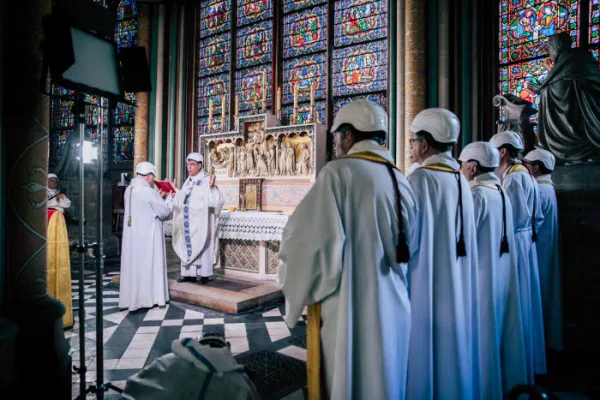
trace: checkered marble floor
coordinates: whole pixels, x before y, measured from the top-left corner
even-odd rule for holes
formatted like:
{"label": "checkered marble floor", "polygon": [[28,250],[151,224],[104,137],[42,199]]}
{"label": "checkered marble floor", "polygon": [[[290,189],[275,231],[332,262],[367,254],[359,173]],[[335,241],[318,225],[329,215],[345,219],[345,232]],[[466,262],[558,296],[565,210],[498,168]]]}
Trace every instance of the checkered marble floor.
{"label": "checkered marble floor", "polygon": [[[255,382],[261,394],[271,398],[303,399],[302,388],[305,384],[306,338],[306,312],[300,319],[295,328],[289,329],[283,319],[283,305],[277,305],[270,308],[241,315],[231,315],[195,306],[172,302],[166,306],[132,312],[118,309],[118,287],[111,283],[113,272],[104,276],[102,305],[103,309],[102,332],[104,347],[104,369],[105,381],[123,388],[127,379],[159,357],[170,352],[172,341],[186,337],[196,337],[208,331],[223,334],[231,345],[231,351],[247,370],[266,362],[285,366],[282,377],[275,372],[268,377],[255,377],[260,383]],[[70,350],[74,366],[80,365],[79,339],[80,325],[77,308],[82,304],[86,312],[84,324],[86,379],[88,386],[96,380],[96,306],[97,300],[94,276],[86,276],[84,283],[84,298],[82,303],[78,297],[79,285],[74,275],[72,288],[75,323],[73,329],[65,330],[65,335],[72,345]],[[73,372],[73,398],[79,396],[79,375]],[[293,368],[301,377],[286,376]],[[113,392],[108,392],[106,398],[120,398]],[[249,370],[250,377],[254,380],[253,375]]]}

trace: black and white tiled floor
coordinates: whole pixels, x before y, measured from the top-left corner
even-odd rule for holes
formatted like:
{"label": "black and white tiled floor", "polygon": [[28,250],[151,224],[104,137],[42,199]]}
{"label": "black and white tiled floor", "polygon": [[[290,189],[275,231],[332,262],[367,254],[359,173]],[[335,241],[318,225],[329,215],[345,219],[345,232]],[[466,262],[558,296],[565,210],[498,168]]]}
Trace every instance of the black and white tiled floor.
{"label": "black and white tiled floor", "polygon": [[[273,398],[304,399],[302,388],[306,385],[306,332],[305,313],[300,319],[296,327],[290,330],[282,318],[283,305],[279,304],[263,310],[241,315],[231,315],[195,306],[172,302],[165,307],[131,312],[118,309],[118,287],[111,283],[113,272],[104,277],[102,302],[103,306],[104,380],[122,388],[128,378],[161,356],[170,352],[172,341],[185,337],[195,337],[207,332],[223,333],[231,345],[231,351],[244,366],[263,398]],[[83,305],[86,312],[84,327],[85,349],[86,380],[89,387],[96,379],[96,292],[94,276],[86,276]],[[78,298],[79,284],[73,275],[73,303],[75,319],[74,328],[64,332],[71,345],[71,354],[74,366],[80,365],[78,308],[81,303]],[[73,398],[79,396],[79,375],[73,372]],[[106,399],[120,397],[112,391],[107,393]]]}

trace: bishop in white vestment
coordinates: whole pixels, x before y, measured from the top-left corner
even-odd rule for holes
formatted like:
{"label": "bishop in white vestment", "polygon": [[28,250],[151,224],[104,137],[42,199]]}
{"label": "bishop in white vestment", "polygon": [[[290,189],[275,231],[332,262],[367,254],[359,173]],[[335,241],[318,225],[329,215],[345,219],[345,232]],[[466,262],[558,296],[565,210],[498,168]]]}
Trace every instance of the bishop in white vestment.
{"label": "bishop in white vestment", "polygon": [[415,225],[417,231],[410,248],[419,248],[417,255],[411,261],[409,269],[409,283],[412,312],[412,324],[408,379],[408,398],[417,400],[438,398],[459,399],[480,398],[479,319],[476,229],[473,214],[473,202],[468,183],[459,170],[459,163],[451,157],[450,152],[459,135],[460,123],[454,114],[444,109],[425,109],[418,114],[411,125],[412,136],[410,140],[413,156],[422,165],[408,177],[419,206],[419,212]]}
{"label": "bishop in white vestment", "polygon": [[156,172],[154,165],[148,162],[140,162],[136,167],[136,175],[125,192],[125,208],[121,260],[121,266],[119,300],[119,307],[128,309],[132,311],[142,308],[150,308],[155,305],[164,306],[169,299],[166,263],[165,240],[163,230],[163,222],[170,217],[171,212],[165,201],[151,185],[154,180]]}
{"label": "bishop in white vestment", "polygon": [[215,183],[215,177],[209,175],[203,171],[203,156],[198,153],[190,153],[187,158],[188,178],[172,200],[173,216],[173,247],[181,262],[181,275],[180,282],[195,282],[197,277],[201,277],[201,283],[206,284],[212,275],[214,266],[217,262],[218,238],[218,220],[224,200],[222,195]]}
{"label": "bishop in white vestment", "polygon": [[483,399],[503,399],[515,385],[527,384],[526,364],[521,316],[517,261],[514,239],[514,228],[511,202],[500,186],[501,182],[494,172],[499,165],[499,153],[489,142],[475,142],[466,146],[461,153],[459,159],[462,163],[461,170],[469,182],[473,198],[475,223],[477,231],[479,284],[482,394]]}
{"label": "bishop in white vestment", "polygon": [[381,107],[367,100],[358,100],[345,105],[336,116],[332,129],[336,134],[340,159],[328,163],[320,173],[314,185],[290,218],[285,230],[279,255],[280,260],[279,279],[286,303],[285,320],[290,327],[295,326],[305,306],[321,302],[321,340],[328,397],[332,399],[403,399],[405,394],[411,311],[407,290],[406,263],[416,248],[408,248],[415,220],[416,202],[407,181],[395,167],[391,155],[381,144],[387,135],[388,117]]}
{"label": "bishop in white vestment", "polygon": [[64,214],[65,210],[71,207],[71,200],[67,198],[65,194],[60,192],[58,185],[58,178],[56,174],[50,173],[48,176],[47,207],[50,209],[55,209],[60,212]]}
{"label": "bishop in white vestment", "polygon": [[551,174],[555,166],[555,156],[547,150],[537,149],[528,153],[524,159],[524,163],[536,178],[539,187],[541,208],[543,220],[538,232],[538,240],[536,244],[544,320],[546,346],[557,351],[563,351],[563,325],[562,321],[563,315],[562,304],[563,298],[562,291],[560,242],[557,199]]}
{"label": "bishop in white vestment", "polygon": [[518,155],[523,149],[523,143],[520,136],[516,132],[507,131],[496,134],[491,138],[490,143],[500,151],[500,166],[498,170],[502,180],[502,187],[510,199],[513,210],[513,214],[515,234],[515,249],[518,261],[521,308],[521,315],[523,320],[524,338],[527,364],[528,382],[533,385],[535,375],[546,374],[546,360],[541,296],[536,247],[537,232],[543,220],[540,205],[540,197],[537,183],[526,168],[518,160]]}

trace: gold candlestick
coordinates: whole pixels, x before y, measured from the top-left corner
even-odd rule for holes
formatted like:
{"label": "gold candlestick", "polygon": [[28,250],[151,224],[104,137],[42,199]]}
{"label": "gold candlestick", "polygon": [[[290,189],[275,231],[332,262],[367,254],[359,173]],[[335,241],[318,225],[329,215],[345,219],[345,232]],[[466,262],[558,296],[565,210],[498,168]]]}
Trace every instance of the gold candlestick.
{"label": "gold candlestick", "polygon": [[281,119],[281,87],[277,87],[276,102],[276,115],[278,119]]}
{"label": "gold candlestick", "polygon": [[266,100],[267,96],[266,89],[266,71],[263,71],[262,90],[262,110],[265,111],[266,109]]}
{"label": "gold candlestick", "polygon": [[226,103],[226,95],[224,94],[222,95],[221,114],[221,131],[224,132],[225,132],[225,123]]}
{"label": "gold candlestick", "polygon": [[314,106],[314,97],[315,91],[314,82],[311,83],[310,94],[310,105],[311,107]]}

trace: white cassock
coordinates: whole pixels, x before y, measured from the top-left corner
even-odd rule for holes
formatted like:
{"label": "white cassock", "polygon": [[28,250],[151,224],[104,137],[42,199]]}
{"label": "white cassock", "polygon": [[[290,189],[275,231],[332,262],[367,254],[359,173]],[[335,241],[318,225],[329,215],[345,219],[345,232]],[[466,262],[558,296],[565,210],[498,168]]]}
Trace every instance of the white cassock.
{"label": "white cassock", "polygon": [[210,176],[200,171],[199,175],[189,177],[185,182],[172,201],[173,215],[173,237],[172,241],[174,250],[181,260],[181,276],[186,277],[210,277],[213,273],[218,247],[218,218],[225,200],[217,187],[210,188]]}
{"label": "white cassock", "polygon": [[64,210],[71,207],[71,200],[65,196],[59,200],[57,194],[61,192],[57,189],[48,189],[46,197],[50,199],[47,203],[47,208],[55,209],[59,211],[64,214]]}
{"label": "white cassock", "polygon": [[542,308],[536,244],[532,242],[532,214],[535,204],[536,227],[538,231],[542,221],[541,204],[538,186],[534,179],[526,170],[510,172],[516,167],[512,167],[503,172],[502,187],[510,199],[513,210],[516,250],[518,261],[521,306],[521,314],[523,321],[524,336],[528,378],[530,384],[534,384],[534,374],[546,374],[546,363]]}
{"label": "white cassock", "polygon": [[459,171],[459,164],[447,152],[428,157],[408,178],[416,197],[420,212],[416,222],[417,231],[410,248],[419,246],[419,251],[409,264],[409,283],[412,312],[412,324],[408,376],[408,399],[434,399],[435,398],[466,399],[480,398],[480,383],[478,287],[476,231],[473,214],[473,202],[468,183],[463,175],[459,174],[462,196],[465,247],[467,256],[457,257],[457,243],[459,236],[460,219],[457,174],[427,169],[438,164]]}
{"label": "white cassock", "polygon": [[[480,318],[482,398],[490,400],[503,398],[514,386],[527,383],[526,363],[520,305],[519,278],[512,209],[508,196],[504,195],[506,210],[506,228],[503,224],[503,205],[501,193],[498,189],[501,180],[493,173],[483,173],[469,183],[473,197],[475,223],[477,232]],[[509,252],[500,254],[505,228]]]}
{"label": "white cassock", "polygon": [[[369,161],[353,159],[340,159],[329,163],[324,167],[314,185],[289,219],[281,242],[279,279],[286,302],[285,320],[290,327],[295,326],[305,305],[321,303],[322,326],[321,339],[327,390],[331,399],[404,399],[410,327],[410,305],[407,292],[406,271],[408,265],[396,263],[396,246],[398,239],[398,214],[392,180],[386,167]],[[415,200],[407,180],[396,170],[401,197],[402,215],[404,230],[409,239],[416,212]],[[373,152],[390,161],[392,157],[387,150],[372,141],[366,140],[355,144],[348,154],[367,151]]]}
{"label": "white cassock", "polygon": [[557,199],[551,177],[548,173],[537,178],[541,201],[541,209],[543,221],[538,233],[538,240],[536,244],[538,259],[541,292],[544,320],[546,342],[548,347],[558,351],[562,351],[563,345],[562,302],[562,283],[561,279],[559,229]]}
{"label": "white cassock", "polygon": [[[166,203],[152,187],[142,178],[136,177],[131,182],[125,193],[125,209],[121,258],[121,266],[119,300],[119,308],[127,308],[131,311],[141,308],[150,308],[155,305],[164,306],[169,299],[166,263],[165,241],[163,231],[163,222],[170,217],[171,212]],[[131,226],[127,223],[131,218]]]}

